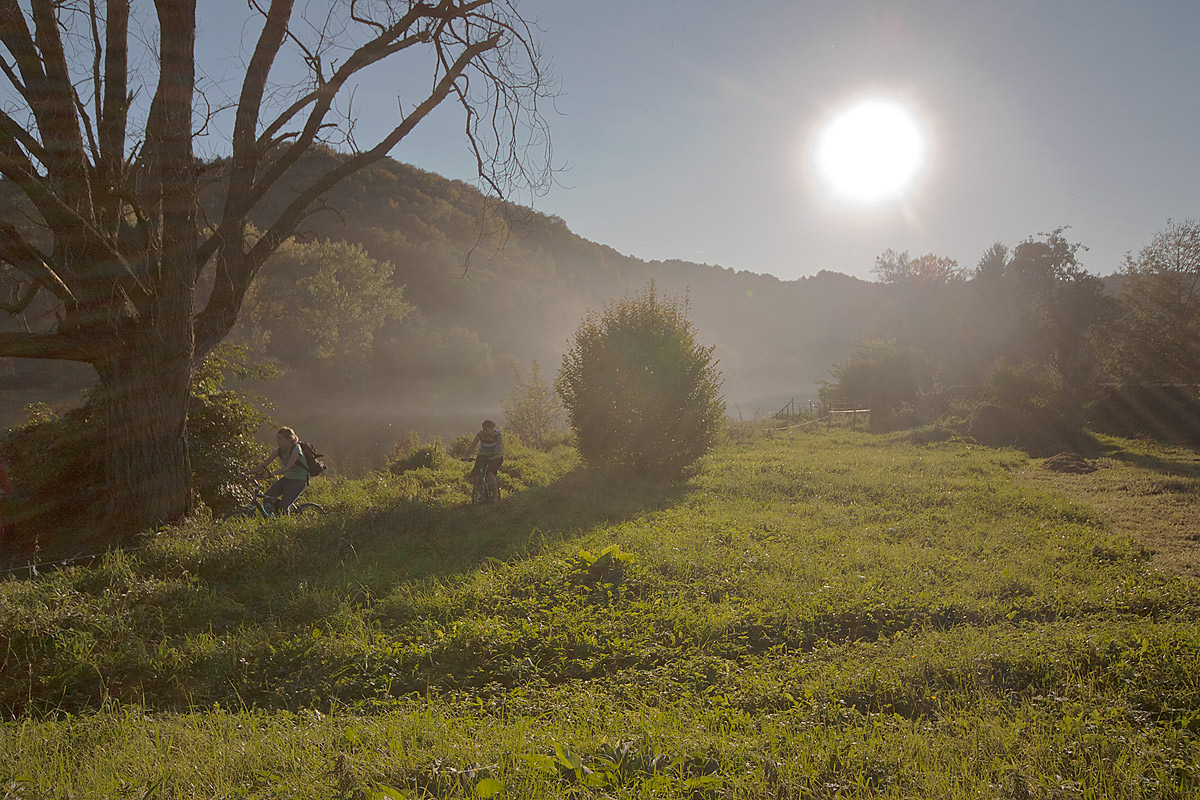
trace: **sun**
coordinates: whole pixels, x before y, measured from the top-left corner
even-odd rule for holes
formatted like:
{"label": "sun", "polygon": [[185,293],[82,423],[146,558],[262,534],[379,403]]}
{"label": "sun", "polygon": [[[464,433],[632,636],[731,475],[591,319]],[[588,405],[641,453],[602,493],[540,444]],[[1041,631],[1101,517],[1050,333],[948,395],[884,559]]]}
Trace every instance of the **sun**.
{"label": "sun", "polygon": [[925,162],[927,147],[926,135],[913,112],[901,102],[882,98],[861,99],[835,112],[818,133],[814,153],[816,170],[831,191],[843,200],[865,206],[881,205],[905,195],[920,174]]}

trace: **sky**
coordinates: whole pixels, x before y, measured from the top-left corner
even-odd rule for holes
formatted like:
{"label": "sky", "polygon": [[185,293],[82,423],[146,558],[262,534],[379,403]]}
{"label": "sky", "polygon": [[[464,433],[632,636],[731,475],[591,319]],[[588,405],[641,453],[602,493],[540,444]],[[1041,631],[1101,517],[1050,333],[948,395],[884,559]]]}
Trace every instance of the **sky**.
{"label": "sky", "polygon": [[[1171,219],[1200,218],[1200,46],[1200,2],[1181,0],[1136,3],[1101,0],[962,2],[744,0],[519,0],[521,14],[537,24],[543,55],[559,82],[559,96],[548,114],[557,180],[545,195],[520,201],[564,219],[575,234],[646,260],[680,259],[794,279],[829,270],[869,279],[875,258],[886,249],[948,257],[971,269],[993,242],[1015,243],[1066,225],[1068,238],[1084,245],[1083,266],[1096,275],[1112,274]],[[820,177],[814,163],[815,142],[831,115],[851,101],[870,96],[887,98],[909,108],[925,140],[925,161],[909,190],[888,202],[868,207],[842,201]],[[474,180],[474,163],[463,138],[461,112],[447,106],[393,150],[392,157],[455,180]],[[251,43],[257,30],[235,22],[248,18],[244,0],[201,0],[200,52],[214,78],[236,74],[238,38]],[[363,86],[355,102],[363,136],[396,117],[396,76],[384,75]]]}

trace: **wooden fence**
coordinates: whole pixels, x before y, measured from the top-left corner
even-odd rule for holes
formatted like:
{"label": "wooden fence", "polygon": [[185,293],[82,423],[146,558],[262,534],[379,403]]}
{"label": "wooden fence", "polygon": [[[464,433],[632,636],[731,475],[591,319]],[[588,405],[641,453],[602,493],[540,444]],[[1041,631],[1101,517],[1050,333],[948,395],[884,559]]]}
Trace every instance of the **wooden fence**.
{"label": "wooden fence", "polygon": [[792,399],[775,414],[774,418],[791,422],[795,422],[801,419],[806,413],[815,414],[814,422],[826,422],[830,428],[835,418],[842,417],[849,415],[850,426],[853,427],[858,423],[860,416],[869,421],[870,409],[867,404],[836,404],[832,406],[819,405],[810,400],[802,400]]}

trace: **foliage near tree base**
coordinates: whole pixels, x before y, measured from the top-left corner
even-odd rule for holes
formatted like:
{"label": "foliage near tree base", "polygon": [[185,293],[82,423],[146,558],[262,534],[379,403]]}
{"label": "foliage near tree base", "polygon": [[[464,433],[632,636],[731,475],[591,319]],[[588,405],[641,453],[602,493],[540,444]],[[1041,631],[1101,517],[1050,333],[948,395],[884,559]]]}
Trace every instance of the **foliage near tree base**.
{"label": "foliage near tree base", "polygon": [[[84,407],[60,415],[46,405],[31,407],[29,421],[0,438],[0,454],[7,454],[15,492],[12,497],[0,499],[0,517],[6,528],[0,543],[0,566],[42,560],[52,560],[101,551],[115,543],[130,542],[141,532],[133,527],[110,528],[103,513],[108,492],[104,461],[104,433],[91,397]],[[224,386],[227,378],[260,379],[274,373],[270,368],[248,363],[245,348],[222,345],[204,362],[193,381],[188,410],[190,461],[196,471],[193,483],[199,499],[215,516],[222,516],[241,502],[241,475],[262,458],[263,449],[254,438],[257,431],[271,420],[249,396]]]}
{"label": "foliage near tree base", "polygon": [[88,406],[59,415],[46,405],[30,407],[29,421],[22,427],[9,431],[0,442],[0,453],[4,453],[14,487],[14,495],[0,499],[0,518],[4,523],[4,535],[0,542],[0,567],[30,560],[53,559],[75,554],[100,545],[104,538],[93,534],[101,524],[104,492],[103,441],[94,410]]}

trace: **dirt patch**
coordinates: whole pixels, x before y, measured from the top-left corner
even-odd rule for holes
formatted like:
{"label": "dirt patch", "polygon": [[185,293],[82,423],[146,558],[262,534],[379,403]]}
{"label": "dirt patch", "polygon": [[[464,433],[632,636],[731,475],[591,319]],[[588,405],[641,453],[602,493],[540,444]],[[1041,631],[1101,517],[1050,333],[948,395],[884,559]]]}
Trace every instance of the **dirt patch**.
{"label": "dirt patch", "polygon": [[[1047,459],[1041,466],[1023,471],[1023,480],[1029,487],[1052,491],[1085,505],[1097,512],[1110,532],[1129,535],[1151,551],[1151,565],[1166,572],[1200,578],[1200,463],[1195,452],[1176,451],[1167,457],[1146,458],[1117,453],[1090,461],[1069,452]],[[1092,467],[1085,472],[1076,468],[1082,462]]]}
{"label": "dirt patch", "polygon": [[1054,472],[1077,474],[1087,474],[1095,471],[1099,468],[1096,463],[1088,460],[1078,453],[1070,452],[1062,452],[1045,460],[1043,464],[1044,469]]}

